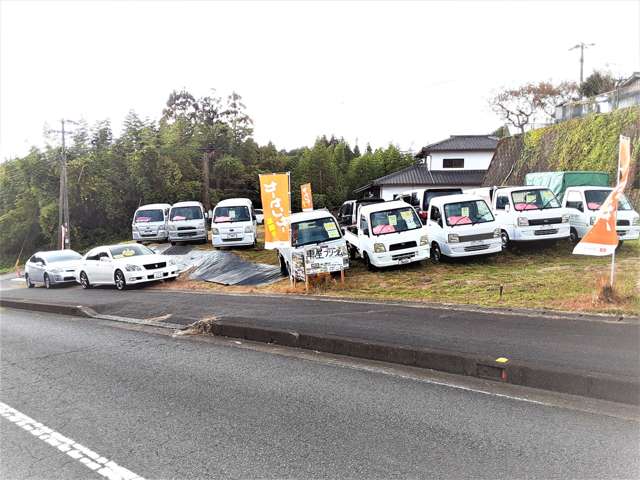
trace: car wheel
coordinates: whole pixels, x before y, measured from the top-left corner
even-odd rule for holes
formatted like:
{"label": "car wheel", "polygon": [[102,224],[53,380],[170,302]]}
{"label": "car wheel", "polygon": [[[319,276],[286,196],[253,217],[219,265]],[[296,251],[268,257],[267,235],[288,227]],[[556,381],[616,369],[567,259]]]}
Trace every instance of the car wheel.
{"label": "car wheel", "polygon": [[289,270],[286,263],[281,255],[278,255],[279,259],[280,270],[282,275],[285,276],[289,276]]}
{"label": "car wheel", "polygon": [[170,242],[172,246],[175,246],[176,244],[176,242],[174,241],[172,241]]}
{"label": "car wheel", "polygon": [[355,247],[349,245],[347,246],[350,260],[355,260],[357,256],[357,251]]}
{"label": "car wheel", "polygon": [[364,260],[367,270],[373,272],[377,270],[377,268],[372,264],[368,255],[365,251],[364,254]]}
{"label": "car wheel", "polygon": [[504,230],[502,230],[501,233],[502,250],[504,251],[505,250],[509,247],[509,243],[510,241],[508,233]]}
{"label": "car wheel", "polygon": [[122,271],[117,269],[114,275],[114,280],[116,288],[121,291],[125,289],[126,287],[126,282],[125,277]]}
{"label": "car wheel", "polygon": [[575,228],[571,228],[570,230],[570,234],[569,239],[572,244],[576,244],[579,240],[578,236],[577,231]]}
{"label": "car wheel", "polygon": [[620,240],[619,239],[618,244],[616,248],[617,249],[621,247],[622,247],[622,246],[624,242],[625,241]]}
{"label": "car wheel", "polygon": [[28,288],[34,288],[35,285],[32,283],[30,279],[28,274],[25,274],[25,280]]}
{"label": "car wheel", "polygon": [[442,258],[442,256],[440,248],[438,244],[434,242],[431,247],[430,257],[432,262],[432,263],[436,264],[441,262]]}
{"label": "car wheel", "polygon": [[44,285],[47,289],[51,288],[50,278],[49,278],[48,274],[45,273],[44,276]]}
{"label": "car wheel", "polygon": [[80,283],[83,289],[87,289],[91,288],[91,285],[88,278],[87,274],[83,271],[80,274]]}

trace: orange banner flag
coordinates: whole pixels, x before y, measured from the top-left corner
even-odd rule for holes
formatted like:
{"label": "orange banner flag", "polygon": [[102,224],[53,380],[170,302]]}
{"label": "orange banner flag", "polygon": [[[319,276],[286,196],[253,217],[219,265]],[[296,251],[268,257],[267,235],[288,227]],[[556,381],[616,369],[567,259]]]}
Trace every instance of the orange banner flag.
{"label": "orange banner flag", "polygon": [[290,231],[289,218],[291,214],[290,189],[290,177],[289,172],[281,174],[259,174],[261,197],[264,216],[265,234],[265,249],[274,249],[280,246],[287,246],[290,242]]}
{"label": "orange banner flag", "polygon": [[313,203],[311,185],[310,183],[306,183],[301,185],[301,202],[303,211],[308,211],[313,210]]}
{"label": "orange banner flag", "polygon": [[600,256],[613,255],[618,244],[618,236],[616,230],[618,202],[620,197],[623,193],[627,183],[630,170],[631,155],[630,152],[630,137],[620,136],[619,155],[619,159],[617,177],[617,184],[599,209],[593,226],[575,247],[573,251],[574,254]]}

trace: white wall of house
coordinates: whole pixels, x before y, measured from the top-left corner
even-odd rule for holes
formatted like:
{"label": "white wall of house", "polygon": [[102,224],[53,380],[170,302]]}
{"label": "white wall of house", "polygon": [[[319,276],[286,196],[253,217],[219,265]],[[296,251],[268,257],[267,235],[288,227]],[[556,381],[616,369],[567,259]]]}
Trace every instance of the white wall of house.
{"label": "white wall of house", "polygon": [[[380,197],[386,200],[393,200],[394,195],[396,194],[414,190],[422,188],[426,188],[429,186],[403,185],[384,186],[384,185],[380,187]],[[435,185],[428,188],[457,188],[461,185]],[[479,187],[480,185],[475,186],[467,186],[461,187],[463,191],[467,189],[474,189]]]}
{"label": "white wall of house", "polygon": [[[449,152],[431,152],[431,170],[487,170],[489,166],[494,153],[493,151],[453,151]],[[464,158],[464,167],[460,169],[457,168],[453,169],[443,168],[443,159],[447,159],[450,158]]]}

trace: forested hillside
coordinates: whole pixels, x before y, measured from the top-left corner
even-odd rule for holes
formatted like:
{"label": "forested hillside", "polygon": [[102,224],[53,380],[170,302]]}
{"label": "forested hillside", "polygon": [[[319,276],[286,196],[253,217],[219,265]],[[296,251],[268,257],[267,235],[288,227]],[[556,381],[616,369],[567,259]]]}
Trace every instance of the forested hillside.
{"label": "forested hillside", "polygon": [[603,114],[592,114],[585,117],[567,121],[501,140],[484,180],[484,185],[522,185],[526,174],[530,172],[543,171],[557,171],[588,170],[608,172],[611,180],[615,179],[618,157],[619,136],[622,134],[630,137],[632,142],[632,159],[631,184],[627,186],[627,193],[636,207],[640,207],[640,169],[638,165],[640,158],[640,107],[630,107]]}
{"label": "forested hillside", "polygon": [[[318,207],[336,207],[349,197],[353,189],[375,178],[407,166],[413,162],[411,155],[402,153],[394,146],[373,151],[368,147],[361,155],[357,146],[352,149],[343,139],[319,137],[313,146],[290,151],[278,150],[274,144],[258,145],[252,138],[252,122],[239,95],[234,93],[225,99],[214,96],[196,98],[186,91],[172,92],[159,120],[142,119],[132,111],[125,119],[121,135],[115,138],[108,120],[93,125],[81,124],[74,128],[71,144],[67,147],[70,216],[72,246],[79,250],[98,243],[128,238],[132,214],[138,205],[155,202],[172,203],[183,200],[201,200],[203,150],[210,148],[216,150],[209,171],[211,206],[221,199],[236,196],[249,197],[259,206],[258,173],[291,171],[294,210],[299,208],[299,184],[311,181],[314,193],[314,204]],[[28,155],[0,163],[0,264],[13,264],[21,250],[25,256],[38,248],[55,247],[57,231],[60,154],[59,146],[41,149],[33,148]],[[51,139],[52,145],[58,145],[56,139]]]}

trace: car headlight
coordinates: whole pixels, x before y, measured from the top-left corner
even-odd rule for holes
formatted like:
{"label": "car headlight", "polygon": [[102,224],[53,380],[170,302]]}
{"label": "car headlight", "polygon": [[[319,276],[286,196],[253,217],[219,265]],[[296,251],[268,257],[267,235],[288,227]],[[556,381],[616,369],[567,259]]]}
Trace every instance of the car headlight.
{"label": "car headlight", "polygon": [[176,230],[176,226],[174,225],[168,225],[168,230],[170,231],[174,231]]}
{"label": "car headlight", "polygon": [[596,221],[596,217],[595,216],[591,216],[590,219],[590,225],[594,225]]}
{"label": "car headlight", "polygon": [[426,235],[424,235],[420,237],[420,246],[423,246],[428,244],[428,236]]}
{"label": "car headlight", "polygon": [[640,217],[637,217],[633,219],[631,223],[634,226],[639,226],[640,224]]}
{"label": "car headlight", "polygon": [[568,223],[570,218],[570,215],[568,214],[563,214],[562,217],[562,223]]}
{"label": "car headlight", "polygon": [[219,229],[217,228],[213,228],[211,229],[212,235],[219,235]]}
{"label": "car headlight", "polygon": [[171,266],[176,265],[176,261],[172,258],[169,258],[167,262],[167,264]]}
{"label": "car headlight", "polygon": [[142,269],[142,267],[138,265],[137,265],[128,264],[124,266],[125,270],[129,272],[134,271],[141,271]]}
{"label": "car headlight", "polygon": [[377,253],[382,253],[386,252],[386,249],[384,244],[380,243],[375,243],[374,246],[374,252]]}
{"label": "car headlight", "polygon": [[525,217],[519,217],[518,216],[517,221],[518,226],[528,226],[529,224],[529,220]]}
{"label": "car headlight", "polygon": [[448,243],[458,243],[459,241],[459,235],[457,234],[448,234]]}
{"label": "car headlight", "polygon": [[501,230],[498,228],[496,228],[493,233],[493,238],[500,238],[501,236]]}
{"label": "car headlight", "polygon": [[55,269],[51,269],[49,272],[53,274],[58,274],[62,273],[62,269],[58,268],[53,268]]}
{"label": "car headlight", "polygon": [[253,227],[251,226],[246,226],[244,230],[245,233],[252,233],[253,231]]}

